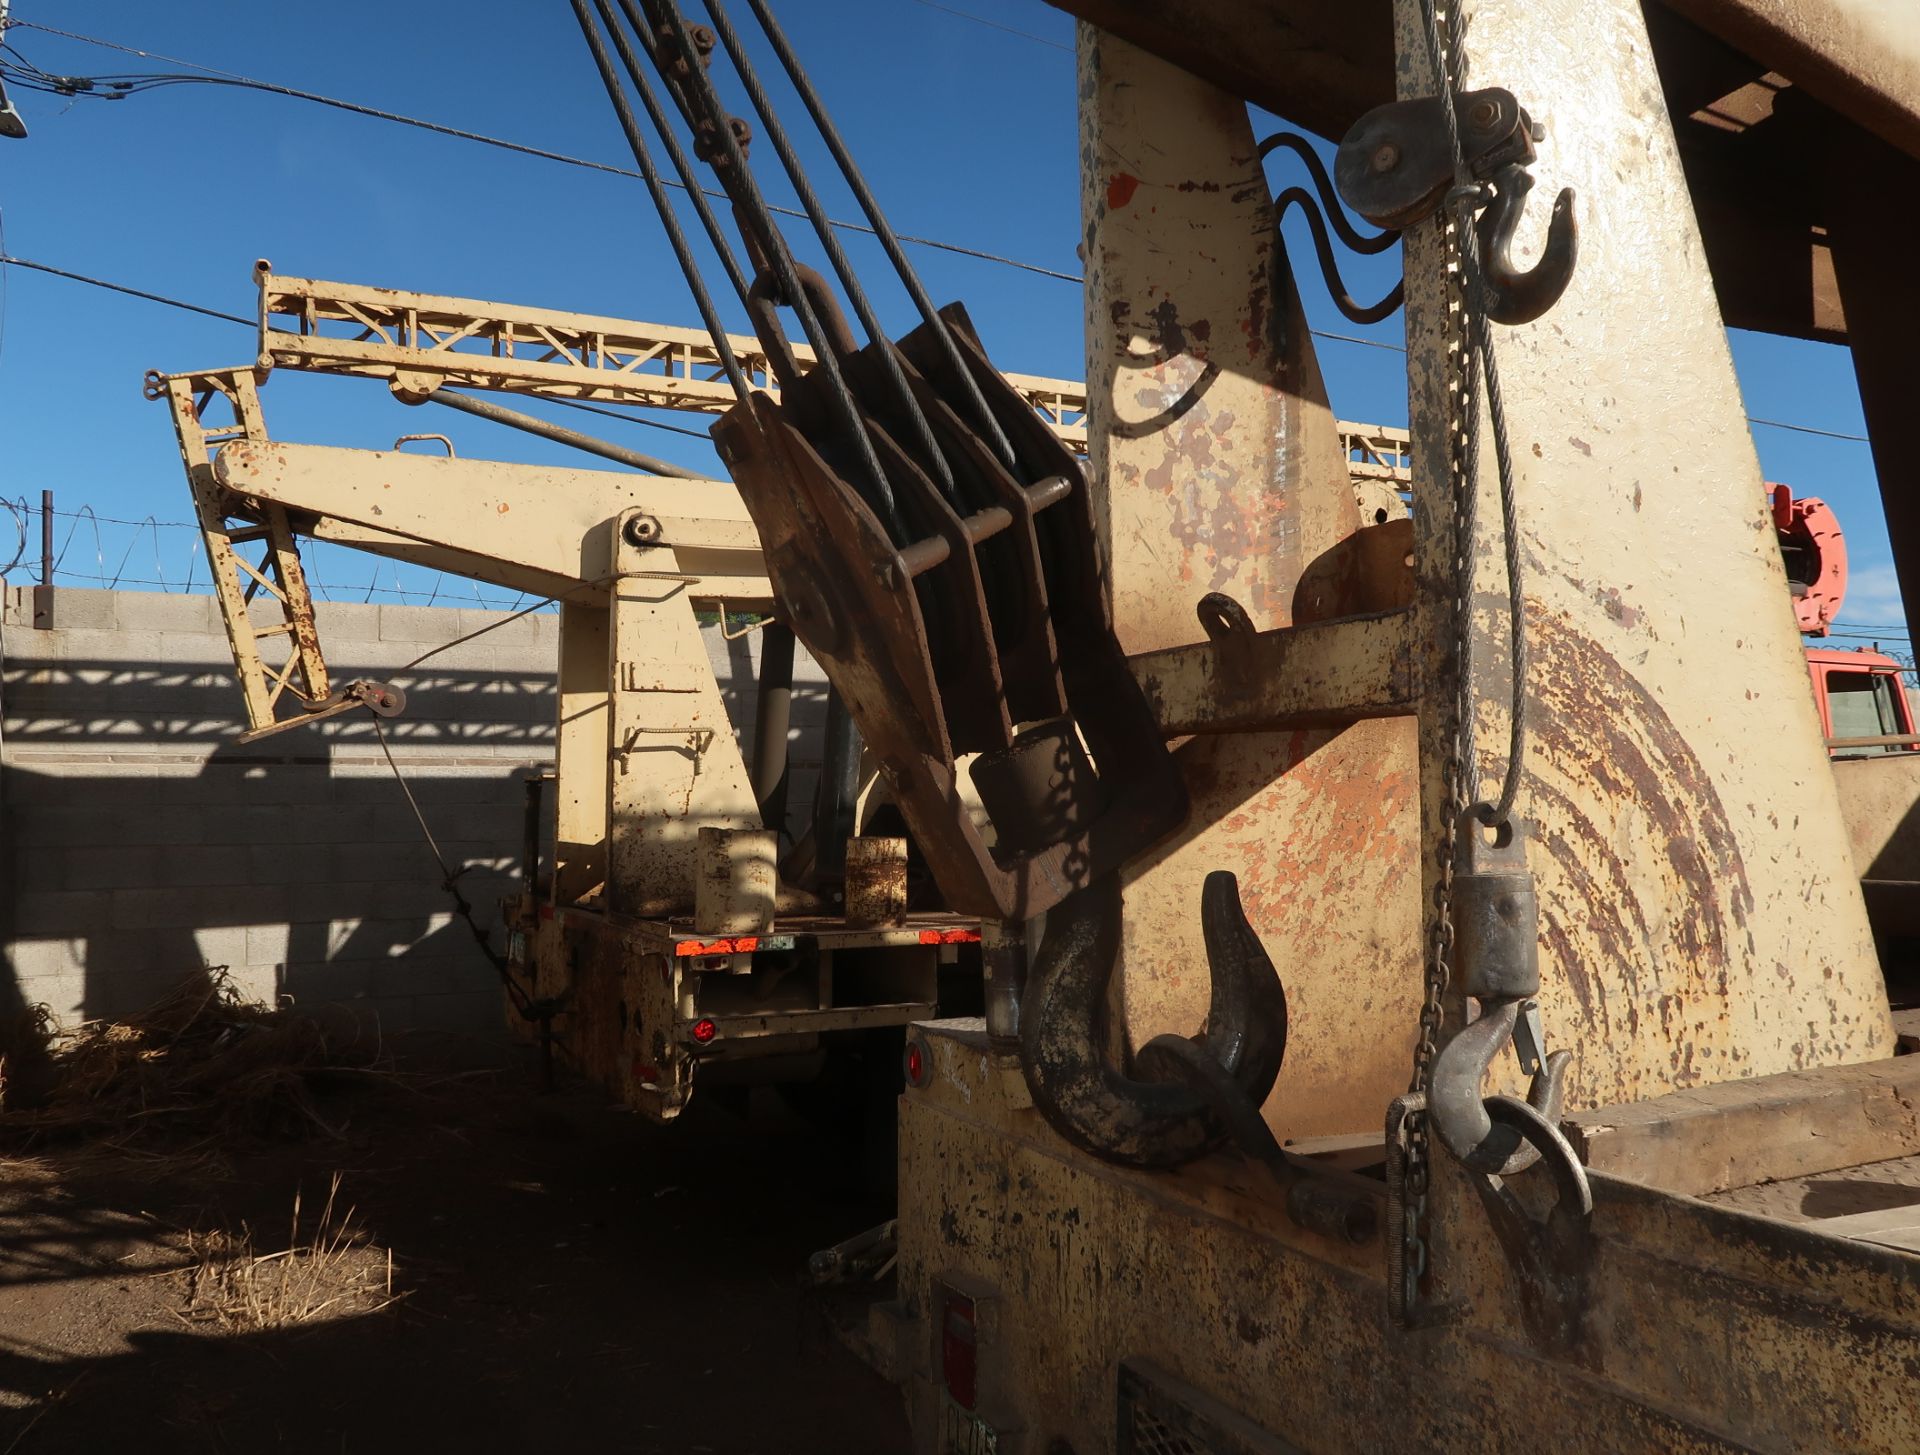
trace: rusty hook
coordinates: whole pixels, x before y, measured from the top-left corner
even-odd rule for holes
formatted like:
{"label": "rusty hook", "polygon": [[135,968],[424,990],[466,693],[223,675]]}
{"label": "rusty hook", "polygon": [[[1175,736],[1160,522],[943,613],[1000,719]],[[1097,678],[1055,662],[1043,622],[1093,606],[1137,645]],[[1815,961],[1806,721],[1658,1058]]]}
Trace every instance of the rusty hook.
{"label": "rusty hook", "polygon": [[1515,325],[1534,321],[1554,306],[1570,283],[1579,252],[1573,188],[1563,188],[1554,201],[1542,254],[1531,269],[1517,269],[1511,252],[1527,195],[1535,180],[1520,161],[1501,166],[1493,175],[1495,195],[1476,220],[1488,317],[1499,324]]}
{"label": "rusty hook", "polygon": [[[1050,910],[1020,1015],[1022,1069],[1035,1106],[1062,1137],[1103,1160],[1139,1167],[1173,1167],[1191,1160],[1221,1141],[1223,1130],[1208,1101],[1189,1087],[1164,1080],[1143,1080],[1111,1064],[1103,1049],[1109,1028],[1107,993],[1120,942],[1122,900],[1117,876],[1109,875],[1077,891]],[[1211,985],[1210,1013],[1197,1042],[1229,1074],[1256,1107],[1264,1101],[1280,1068],[1286,1041],[1286,999],[1272,962],[1244,917],[1234,875],[1216,870],[1202,888],[1202,921]]]}
{"label": "rusty hook", "polygon": [[[1430,1099],[1432,1120],[1446,1146],[1469,1170],[1506,1177],[1524,1170],[1539,1159],[1541,1143],[1563,1139],[1557,1128],[1564,1092],[1564,1078],[1572,1053],[1563,1049],[1547,1056],[1532,1078],[1526,1102],[1507,1097],[1482,1099],[1481,1086],[1488,1067],[1513,1037],[1515,1024],[1527,1001],[1503,1000],[1485,1004],[1481,1016],[1458,1032],[1435,1059]],[[1490,1116],[1490,1100],[1503,1103],[1501,1117]],[[1515,1127],[1515,1121],[1526,1121],[1530,1135]]]}

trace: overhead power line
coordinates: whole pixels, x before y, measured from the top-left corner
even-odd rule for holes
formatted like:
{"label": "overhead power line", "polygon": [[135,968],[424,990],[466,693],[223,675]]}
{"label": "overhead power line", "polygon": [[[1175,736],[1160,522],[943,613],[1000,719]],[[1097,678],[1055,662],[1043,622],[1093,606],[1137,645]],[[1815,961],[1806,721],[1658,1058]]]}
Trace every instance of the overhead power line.
{"label": "overhead power line", "polygon": [[[633,169],[620,167],[305,90],[256,79],[189,60],[148,51],[35,22],[14,19],[8,28],[31,30],[205,73],[201,76],[172,76],[154,73],[92,78],[59,78],[93,82],[89,88],[64,94],[90,95],[106,99],[170,84],[220,84],[279,95],[547,160],[638,180],[642,175]],[[1081,283],[1079,275],[941,240],[899,233],[902,242],[1006,266],[1063,281]],[[9,76],[42,91],[48,73],[9,64]],[[860,223],[832,219],[833,228],[871,236],[874,230]],[[806,219],[804,211],[774,205],[769,209],[784,216]],[[725,195],[715,189],[701,189],[706,195],[725,202]],[[685,191],[677,181],[662,179],[669,186]]]}
{"label": "overhead power line", "polygon": [[[91,82],[97,87],[126,86],[130,90],[94,89],[73,93],[107,99],[164,84],[195,83],[228,85],[284,96],[541,159],[636,180],[644,180],[638,171],[291,87],[247,77],[182,58],[144,50],[36,22],[12,20],[9,28],[24,28],[134,56],[204,72],[205,77],[131,74],[113,77],[56,79]],[[901,233],[900,241],[1075,284],[1084,284],[1084,276],[950,242]],[[1332,331],[1311,329],[1315,337],[1404,354],[1404,345]],[[1050,45],[1055,43],[928,0],[919,3]],[[860,223],[828,219],[833,228],[873,237],[873,228]],[[49,74],[34,67],[23,79],[44,91]],[[770,205],[770,210],[787,217],[806,218],[801,210]],[[662,184],[680,191],[687,190],[681,182],[662,176]],[[704,195],[725,202],[722,191],[702,188]],[[17,67],[0,61],[0,71],[20,75]]]}
{"label": "overhead power line", "polygon": [[998,22],[991,19],[932,0],[916,0],[923,6],[973,23],[1072,54],[1073,46]]}
{"label": "overhead power line", "polygon": [[71,271],[0,252],[0,266],[16,266],[60,277],[117,293],[161,304],[197,314],[250,327],[255,327],[257,321]]}
{"label": "overhead power line", "polygon": [[[0,252],[0,269],[11,266],[24,268],[203,316],[240,325],[251,329],[257,327],[258,321],[174,298]],[[709,442],[709,437],[703,432],[574,400],[548,398],[551,403]]]}

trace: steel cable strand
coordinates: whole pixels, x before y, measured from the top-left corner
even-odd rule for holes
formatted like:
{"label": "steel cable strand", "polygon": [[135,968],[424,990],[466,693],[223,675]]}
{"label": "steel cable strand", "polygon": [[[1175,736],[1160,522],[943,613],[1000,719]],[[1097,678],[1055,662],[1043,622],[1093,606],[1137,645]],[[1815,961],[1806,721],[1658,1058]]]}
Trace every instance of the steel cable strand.
{"label": "steel cable strand", "polygon": [[960,499],[952,470],[905,376],[897,350],[878,319],[857,274],[846,255],[765,90],[719,0],[703,0],[721,42],[732,59],[750,104],[766,126],[767,134],[868,337],[897,402],[924,450],[934,482],[957,512],[965,514],[968,508]]}
{"label": "steel cable strand", "polygon": [[[733,246],[713,210],[704,189],[699,186],[696,172],[639,60],[627,35],[606,0],[594,0],[594,5],[613,42],[616,51],[685,190],[743,308],[747,304],[748,283],[733,252]],[[667,206],[664,190],[656,194],[656,206]]]}
{"label": "steel cable strand", "polygon": [[734,352],[676,214],[668,204],[662,184],[600,34],[584,0],[571,0],[572,8],[601,77],[604,88],[660,216],[668,237],[736,395],[744,402],[752,390]]}
{"label": "steel cable strand", "polygon": [[931,329],[948,364],[962,385],[978,426],[1010,473],[1018,477],[1018,464],[1012,447],[954,341],[945,319],[941,317],[885,216],[820,97],[765,0],[747,0],[777,56],[830,151],[880,243],[927,326]]}
{"label": "steel cable strand", "polygon": [[[712,163],[722,185],[733,199],[738,222],[760,249],[785,300],[799,320],[816,355],[816,369],[826,376],[832,407],[871,487],[871,504],[898,543],[908,538],[893,491],[838,361],[833,343],[801,284],[796,265],[749,168],[743,148],[674,0],[649,0],[661,17],[661,29],[677,51],[683,75],[668,87],[680,95],[698,136],[705,128],[720,147],[725,165]],[[669,75],[660,50],[642,23],[634,29],[663,77]],[[635,19],[635,0],[620,0],[631,21]]]}

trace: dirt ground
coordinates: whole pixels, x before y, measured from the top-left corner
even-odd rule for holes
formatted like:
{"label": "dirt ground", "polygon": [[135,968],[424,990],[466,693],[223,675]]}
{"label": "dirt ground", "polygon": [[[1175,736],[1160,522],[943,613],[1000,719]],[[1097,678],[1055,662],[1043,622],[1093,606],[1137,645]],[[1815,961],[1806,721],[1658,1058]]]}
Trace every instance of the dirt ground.
{"label": "dirt ground", "polygon": [[[858,1156],[757,1101],[750,1117],[699,1104],[674,1128],[655,1128],[576,1086],[542,1094],[530,1067],[435,1044],[405,1058],[406,1076],[344,1073],[325,1079],[319,1108],[342,1135],[155,1160],[72,1150],[0,1165],[0,1454],[105,1450],[255,1452],[616,1450],[644,1455],[897,1455],[907,1440],[898,1394],[826,1336],[798,1276],[808,1253],[874,1224],[887,1212],[863,1186]],[[314,1276],[317,1318],[283,1327],[258,1327],[259,1310],[236,1301],[236,1269],[271,1317],[303,1267],[284,1252],[308,1244],[336,1173],[336,1225],[349,1204],[360,1240]],[[297,1190],[303,1207],[297,1239],[290,1218]]]}

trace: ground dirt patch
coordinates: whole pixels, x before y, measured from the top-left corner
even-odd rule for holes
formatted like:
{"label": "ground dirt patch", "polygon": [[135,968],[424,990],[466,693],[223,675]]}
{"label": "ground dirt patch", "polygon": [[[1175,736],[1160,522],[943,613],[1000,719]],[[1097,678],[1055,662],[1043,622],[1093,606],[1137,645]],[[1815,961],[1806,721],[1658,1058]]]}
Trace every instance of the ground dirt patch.
{"label": "ground dirt patch", "polygon": [[799,1275],[807,1254],[875,1222],[888,1211],[864,1192],[858,1156],[761,1106],[748,1118],[699,1104],[674,1128],[653,1127],[576,1086],[543,1093],[533,1072],[481,1049],[440,1043],[383,1047],[378,1070],[310,1064],[268,1101],[296,1111],[277,1129],[165,1138],[52,1138],[0,1166],[0,1455],[111,1450],[269,1452],[617,1450],[645,1455],[891,1455],[907,1446],[897,1393],[818,1333]]}

